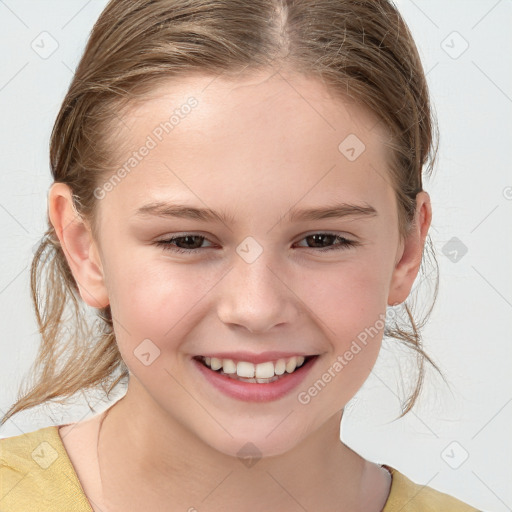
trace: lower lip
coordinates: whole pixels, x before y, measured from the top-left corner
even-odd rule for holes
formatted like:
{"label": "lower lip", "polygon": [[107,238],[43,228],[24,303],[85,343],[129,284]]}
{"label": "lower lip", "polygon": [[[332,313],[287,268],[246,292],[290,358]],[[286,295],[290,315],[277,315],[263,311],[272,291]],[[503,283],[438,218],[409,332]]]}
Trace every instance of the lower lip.
{"label": "lower lip", "polygon": [[265,402],[279,399],[297,387],[304,379],[316,362],[319,357],[315,356],[292,373],[285,373],[280,379],[270,383],[251,383],[235,380],[210,369],[196,359],[192,359],[193,363],[210,384],[228,396],[244,401],[259,402]]}

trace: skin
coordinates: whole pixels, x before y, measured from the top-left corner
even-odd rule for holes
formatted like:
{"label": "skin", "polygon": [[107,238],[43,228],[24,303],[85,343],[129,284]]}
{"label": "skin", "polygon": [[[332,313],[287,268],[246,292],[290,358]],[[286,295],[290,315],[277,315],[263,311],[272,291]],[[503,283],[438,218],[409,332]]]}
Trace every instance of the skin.
{"label": "skin", "polygon": [[[128,111],[119,125],[119,141],[127,142],[119,153],[120,166],[172,110],[194,95],[199,104],[123,179],[99,201],[99,235],[95,240],[87,223],[74,214],[67,185],[54,183],[49,192],[49,213],[84,301],[92,307],[111,305],[118,346],[131,375],[126,396],[113,406],[101,430],[100,458],[103,493],[101,504],[133,510],[172,509],[211,511],[381,510],[389,494],[390,476],[385,470],[361,457],[339,440],[343,409],[369,376],[381,348],[382,328],[308,404],[301,404],[296,397],[320,378],[366,327],[377,325],[389,306],[406,300],[418,271],[432,214],[429,195],[421,191],[417,197],[416,224],[405,240],[399,238],[396,199],[387,174],[386,132],[370,112],[331,96],[320,82],[299,75],[269,72],[234,81],[198,76],[159,87],[153,98]],[[251,403],[228,397],[211,387],[192,366],[190,357],[214,350],[281,350],[322,355],[300,388],[273,402]],[[229,223],[153,217],[136,218],[135,209],[153,200],[174,201],[225,212],[233,217]],[[379,215],[289,223],[284,215],[292,208],[320,207],[334,201],[372,205]],[[176,254],[156,245],[155,241],[189,233],[207,237],[196,254]],[[361,245],[323,252],[306,236],[327,231],[358,241]],[[355,134],[367,147],[355,161],[349,161],[337,147],[350,134]],[[162,352],[148,367],[133,354],[143,339],[150,339]],[[256,260],[248,264],[235,249],[249,235],[264,249]],[[262,456],[251,468],[240,462],[236,452],[250,440]],[[195,238],[180,247],[197,247]],[[328,237],[324,247],[338,243]]]}

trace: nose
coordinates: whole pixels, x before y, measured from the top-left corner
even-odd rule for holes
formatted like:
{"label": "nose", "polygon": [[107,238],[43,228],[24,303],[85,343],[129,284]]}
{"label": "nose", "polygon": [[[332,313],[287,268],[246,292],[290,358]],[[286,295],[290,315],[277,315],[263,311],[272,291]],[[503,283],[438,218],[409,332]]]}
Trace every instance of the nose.
{"label": "nose", "polygon": [[300,306],[300,301],[293,291],[293,283],[289,283],[290,278],[286,279],[283,271],[279,271],[276,264],[271,262],[266,256],[266,250],[255,261],[248,263],[241,258],[236,257],[232,268],[223,281],[219,296],[217,312],[221,321],[227,325],[236,326],[247,329],[251,333],[266,332],[275,327],[294,323],[299,314]]}

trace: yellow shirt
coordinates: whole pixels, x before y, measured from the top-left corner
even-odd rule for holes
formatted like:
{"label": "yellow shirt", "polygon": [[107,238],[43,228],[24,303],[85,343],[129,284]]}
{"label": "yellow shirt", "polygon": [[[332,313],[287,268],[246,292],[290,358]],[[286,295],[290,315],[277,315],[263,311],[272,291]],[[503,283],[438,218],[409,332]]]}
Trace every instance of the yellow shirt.
{"label": "yellow shirt", "polygon": [[[60,437],[57,426],[50,426],[26,434],[0,439],[0,511],[5,512],[92,512],[92,508],[85,495],[82,487]],[[389,497],[382,512],[479,512],[478,510],[444,493],[415,483],[390,466],[384,465],[392,473],[392,482]]]}

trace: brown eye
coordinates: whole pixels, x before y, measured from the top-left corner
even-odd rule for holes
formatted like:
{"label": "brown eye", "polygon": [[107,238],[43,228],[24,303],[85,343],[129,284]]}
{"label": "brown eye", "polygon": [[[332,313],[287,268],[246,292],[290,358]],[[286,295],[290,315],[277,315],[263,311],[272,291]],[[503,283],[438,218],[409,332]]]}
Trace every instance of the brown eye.
{"label": "brown eye", "polygon": [[156,244],[163,247],[164,251],[165,250],[181,253],[192,253],[198,251],[202,244],[206,238],[203,236],[190,234],[185,235],[173,237],[169,239],[157,241]]}
{"label": "brown eye", "polygon": [[[321,251],[335,250],[339,250],[349,248],[350,246],[354,246],[359,245],[359,243],[345,238],[335,234],[327,233],[316,233],[311,235],[306,236],[303,240],[306,240],[310,245],[307,247],[310,248],[317,249]],[[335,244],[336,240],[338,243]]]}

